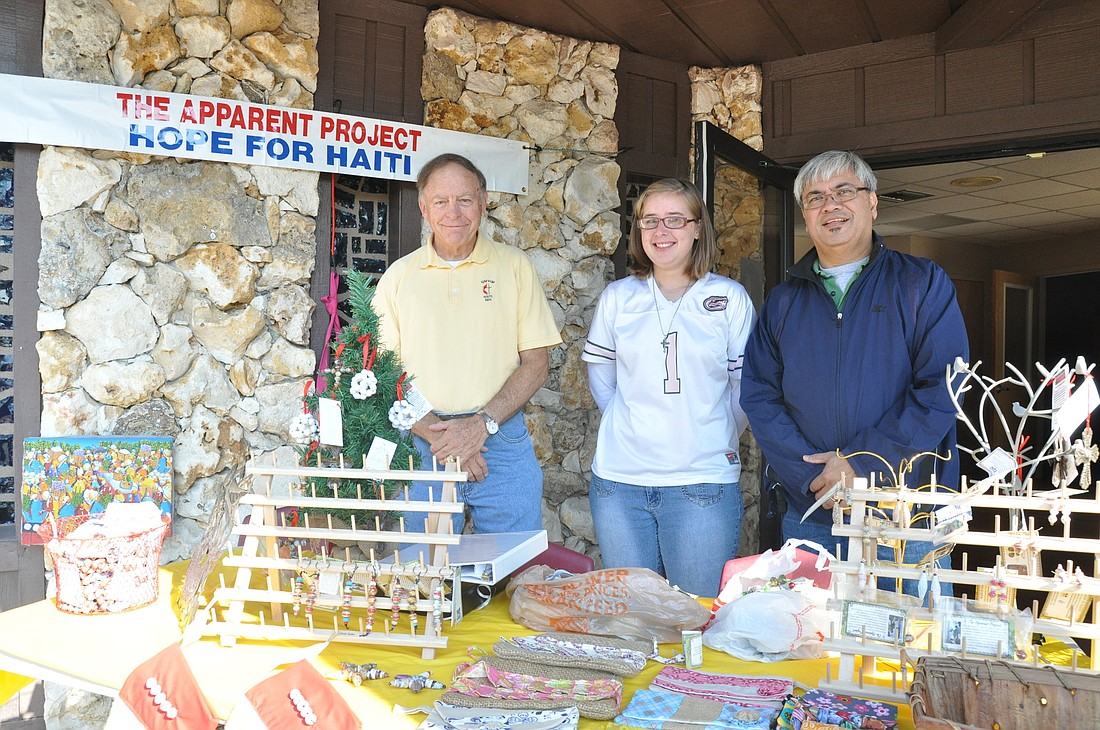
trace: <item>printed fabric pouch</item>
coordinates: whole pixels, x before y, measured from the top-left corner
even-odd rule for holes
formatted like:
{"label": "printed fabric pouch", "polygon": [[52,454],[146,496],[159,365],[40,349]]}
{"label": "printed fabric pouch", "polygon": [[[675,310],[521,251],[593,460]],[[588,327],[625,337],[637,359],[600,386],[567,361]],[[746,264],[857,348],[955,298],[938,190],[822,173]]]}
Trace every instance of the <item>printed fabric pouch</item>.
{"label": "printed fabric pouch", "polygon": [[639,689],[635,692],[630,702],[620,715],[615,718],[616,723],[634,727],[659,730],[769,730],[778,713],[776,709],[743,706],[735,703],[723,703],[656,690]]}
{"label": "printed fabric pouch", "polygon": [[610,720],[618,713],[622,697],[623,686],[619,677],[609,673],[571,667],[547,665],[520,660],[497,657],[486,657],[472,663],[458,666],[450,688],[440,699],[445,703],[461,707],[525,709],[562,709],[576,706],[583,717],[600,720]]}
{"label": "printed fabric pouch", "polygon": [[818,730],[824,727],[838,727],[848,730],[897,730],[897,707],[886,703],[844,695],[840,695],[822,690],[811,690],[802,696],[790,695],[786,701],[777,721],[777,727],[783,730]]}
{"label": "printed fabric pouch", "polygon": [[496,708],[469,708],[450,705],[443,702],[436,702],[428,716],[419,726],[417,730],[505,730],[509,728],[523,728],[523,730],[577,730],[579,722],[579,713],[576,707],[551,710],[523,710]]}
{"label": "printed fabric pouch", "polygon": [[510,639],[503,638],[492,646],[497,657],[525,660],[542,664],[585,668],[608,672],[623,677],[634,677],[645,667],[649,655],[655,653],[655,645],[651,641],[623,639],[603,636],[562,632],[549,632],[528,636],[517,636]]}
{"label": "printed fabric pouch", "polygon": [[650,689],[675,693],[718,702],[735,703],[753,707],[767,707],[777,711],[781,709],[788,695],[793,692],[794,684],[790,677],[746,676],[710,673],[674,666],[665,666],[651,683]]}

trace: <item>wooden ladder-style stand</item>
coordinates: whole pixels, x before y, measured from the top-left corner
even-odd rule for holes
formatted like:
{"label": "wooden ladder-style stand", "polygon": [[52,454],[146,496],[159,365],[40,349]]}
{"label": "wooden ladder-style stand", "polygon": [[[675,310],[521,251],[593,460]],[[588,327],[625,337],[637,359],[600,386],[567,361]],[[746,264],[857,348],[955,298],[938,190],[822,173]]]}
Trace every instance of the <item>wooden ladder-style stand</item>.
{"label": "wooden ladder-style stand", "polygon": [[[460,581],[458,569],[449,565],[448,546],[458,545],[460,536],[453,533],[452,515],[462,513],[464,505],[456,500],[456,482],[465,482],[468,476],[449,463],[443,471],[434,462],[432,470],[370,470],[340,466],[314,466],[262,464],[254,456],[246,467],[246,477],[253,479],[253,491],[240,501],[252,509],[247,523],[239,519],[230,534],[244,543],[235,551],[232,539],[223,566],[237,569],[232,586],[225,585],[224,575],[205,614],[199,635],[219,636],[222,645],[233,646],[237,639],[327,641],[422,648],[423,659],[434,658],[435,650],[446,647],[448,639],[442,633],[442,616],[455,622]],[[398,601],[398,609],[406,614],[396,630],[389,630],[393,600],[379,592],[374,601],[375,618],[372,632],[365,629],[367,598],[361,589],[354,592],[348,607],[356,620],[345,629],[340,614],[345,602],[340,595],[316,595],[312,608],[333,611],[332,625],[317,623],[312,615],[294,618],[286,606],[294,604],[293,581],[304,568],[314,571],[339,570],[343,576],[350,572],[356,585],[366,586],[370,576],[412,579],[418,587],[424,579],[431,587],[412,607],[407,600]],[[371,550],[369,560],[351,560],[349,547],[342,556],[323,554],[321,558],[279,557],[278,539],[330,543],[398,542],[428,545],[429,556],[412,556],[415,563],[402,559],[397,550],[392,561],[378,561]],[[386,498],[380,491],[375,498],[359,484],[356,498],[340,497],[333,486],[331,497],[315,486],[314,479],[365,482],[396,481],[430,481],[443,482],[438,500],[430,492],[428,501],[410,501],[406,486],[404,497]],[[333,510],[428,513],[425,533],[405,531],[403,517],[398,518],[399,530],[383,530],[378,516],[367,527],[352,514],[349,526],[334,527],[331,515],[320,525],[308,518],[309,511]],[[299,478],[289,497],[273,496],[272,485],[275,478]],[[440,618],[434,615],[432,595],[451,581],[450,597],[443,595]],[[278,519],[279,510],[295,509],[305,517],[295,526]],[[267,585],[264,589],[251,588],[253,571],[266,571]],[[255,617],[246,616],[246,603],[269,605],[270,619],[263,607],[254,610]],[[417,632],[412,629],[409,613],[425,614]]]}
{"label": "wooden ladder-style stand", "polygon": [[[964,476],[960,493],[937,488],[934,484],[923,490],[908,489],[902,479],[899,488],[868,488],[866,479],[854,478],[852,487],[843,491],[850,508],[850,523],[833,525],[833,536],[848,540],[847,560],[832,563],[834,597],[842,584],[857,585],[861,559],[868,568],[876,560],[878,537],[932,542],[935,530],[876,526],[868,519],[871,514],[869,503],[894,502],[894,513],[912,514],[914,504],[934,508],[946,505],[964,505],[974,509],[1002,509],[1043,513],[1040,517],[1044,522],[1053,509],[1057,514],[1100,514],[1100,498],[1089,497],[1080,489],[1033,490],[1030,480],[1020,495],[1005,494],[1006,484],[995,483],[967,491],[967,482]],[[1046,593],[1061,592],[1087,596],[1091,604],[1091,618],[1084,622],[1040,619],[1039,601],[1032,602],[1032,614],[1035,620],[1032,631],[1050,636],[1100,640],[1100,578],[1100,538],[1071,538],[1068,520],[1064,521],[1060,534],[1040,534],[1033,515],[1028,515],[1026,529],[1019,531],[1002,530],[999,514],[994,517],[994,532],[968,530],[949,537],[947,543],[957,546],[1013,547],[1023,542],[1040,550],[1054,550],[1081,555],[1077,565],[1092,566],[1091,577],[1062,579],[1037,575],[1019,575],[1003,570],[999,554],[995,572],[977,571],[963,551],[960,569],[938,569],[940,581],[954,584],[954,594],[961,597],[974,596],[979,586],[989,587],[995,578],[1005,581],[1005,589],[1022,589]],[[820,685],[822,689],[903,704],[910,680],[901,652],[914,659],[926,654],[955,655],[963,658],[979,656],[966,653],[964,640],[961,652],[945,652],[933,646],[930,634],[925,646],[893,644],[846,636],[833,624],[824,643],[826,650],[840,654],[839,676],[833,677],[830,669]],[[878,563],[874,570],[875,577],[920,580],[921,570],[915,566]],[[898,668],[888,671],[890,686],[866,682],[876,673],[876,659],[882,659]],[[1038,656],[1034,651],[1024,665],[1038,666]],[[1078,651],[1074,648],[1071,670],[1078,671]],[[1067,574],[1074,573],[1074,564],[1068,564]]]}

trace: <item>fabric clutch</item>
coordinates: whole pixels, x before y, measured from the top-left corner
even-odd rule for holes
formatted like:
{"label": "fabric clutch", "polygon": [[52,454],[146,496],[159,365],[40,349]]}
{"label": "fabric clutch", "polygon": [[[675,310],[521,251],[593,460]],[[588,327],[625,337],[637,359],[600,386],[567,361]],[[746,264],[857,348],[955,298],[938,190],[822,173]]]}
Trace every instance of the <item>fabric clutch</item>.
{"label": "fabric clutch", "polygon": [[722,703],[656,690],[641,689],[636,691],[630,702],[620,715],[615,718],[616,723],[635,727],[659,730],[768,730],[778,714],[778,710],[756,707],[747,707],[733,703]]}
{"label": "fabric clutch", "polygon": [[300,660],[286,669],[264,680],[247,690],[243,700],[235,705],[225,725],[225,730],[295,730],[308,727],[337,728],[344,730],[360,730],[362,723],[339,693],[308,660]]}
{"label": "fabric clutch", "polygon": [[613,718],[619,710],[623,687],[621,680],[610,673],[567,667],[560,667],[498,657],[486,657],[476,662],[458,667],[450,688],[440,698],[445,703],[462,707],[499,708],[503,702],[505,707],[519,709],[560,709],[576,706],[582,716],[593,719],[606,720]]}
{"label": "fabric clutch", "polygon": [[897,707],[886,703],[844,695],[839,695],[822,690],[811,690],[802,696],[792,695],[788,697],[777,721],[777,727],[783,730],[811,730],[816,726],[834,726],[849,730],[895,730],[897,726]]}
{"label": "fabric clutch", "polygon": [[744,676],[712,673],[666,665],[650,684],[650,689],[671,692],[713,701],[738,703],[743,705],[768,707],[778,711],[783,705],[786,698],[793,690],[793,682],[790,678],[763,676]]}
{"label": "fabric clutch", "polygon": [[[203,694],[179,644],[173,643],[134,669],[124,682],[119,692],[119,699],[125,704],[118,711],[119,722],[136,719],[142,727],[158,730],[214,730],[218,723]],[[123,708],[129,709],[129,713],[124,713]]]}
{"label": "fabric clutch", "polygon": [[595,635],[558,632],[548,632],[531,636],[518,636],[508,639],[503,638],[492,647],[496,656],[558,666],[579,667],[609,672],[624,677],[634,677],[646,666],[648,656],[656,650],[653,641],[631,640]]}
{"label": "fabric clutch", "polygon": [[417,730],[505,730],[509,728],[523,728],[523,730],[578,730],[579,714],[576,707],[553,710],[513,710],[498,708],[472,708],[458,707],[437,701],[428,716],[419,726]]}

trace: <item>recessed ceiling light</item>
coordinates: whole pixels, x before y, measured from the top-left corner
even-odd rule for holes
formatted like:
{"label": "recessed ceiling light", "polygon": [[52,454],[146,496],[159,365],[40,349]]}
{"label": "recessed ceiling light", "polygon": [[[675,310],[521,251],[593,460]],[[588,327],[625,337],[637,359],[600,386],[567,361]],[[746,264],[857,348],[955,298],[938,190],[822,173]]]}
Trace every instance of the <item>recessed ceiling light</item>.
{"label": "recessed ceiling light", "polygon": [[1034,159],[1042,158],[1046,156],[1046,152],[1042,151],[1027,153],[1027,157]]}
{"label": "recessed ceiling light", "polygon": [[877,196],[879,200],[884,200],[899,203],[909,202],[926,198],[932,197],[932,194],[904,189],[900,189],[892,192],[879,192]]}
{"label": "recessed ceiling light", "polygon": [[987,176],[973,176],[958,178],[950,181],[950,185],[959,187],[972,188],[984,187],[994,185],[998,183],[1003,182],[1003,178],[997,176],[989,175]]}

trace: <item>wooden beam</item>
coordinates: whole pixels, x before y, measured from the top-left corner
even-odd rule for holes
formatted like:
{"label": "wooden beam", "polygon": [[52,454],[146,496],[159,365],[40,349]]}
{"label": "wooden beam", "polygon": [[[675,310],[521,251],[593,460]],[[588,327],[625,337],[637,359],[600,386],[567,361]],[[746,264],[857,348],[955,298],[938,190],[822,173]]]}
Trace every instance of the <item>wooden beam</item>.
{"label": "wooden beam", "polygon": [[1047,0],[969,0],[936,30],[936,53],[942,53],[992,45],[1004,39],[1029,16],[1044,4]]}

